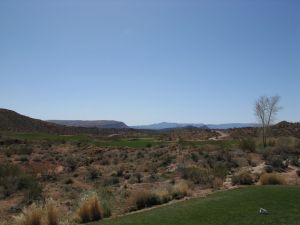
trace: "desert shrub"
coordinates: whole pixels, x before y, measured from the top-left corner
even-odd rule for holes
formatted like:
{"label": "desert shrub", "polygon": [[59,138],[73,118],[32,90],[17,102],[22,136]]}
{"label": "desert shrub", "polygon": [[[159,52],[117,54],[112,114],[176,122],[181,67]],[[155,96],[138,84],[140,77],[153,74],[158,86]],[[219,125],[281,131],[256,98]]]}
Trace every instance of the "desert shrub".
{"label": "desert shrub", "polygon": [[140,190],[142,191],[138,191],[132,194],[129,200],[131,207],[130,209],[131,211],[138,210],[156,205],[161,204],[161,202],[158,195],[150,191],[144,190]]}
{"label": "desert shrub", "polygon": [[149,142],[147,145],[146,143],[146,148],[151,148],[152,146],[151,142],[150,144]]}
{"label": "desert shrub", "polygon": [[208,169],[196,167],[187,167],[181,169],[181,175],[183,179],[189,180],[193,182],[195,184],[204,184],[202,185],[208,184],[210,183],[212,179],[212,175]]}
{"label": "desert shrub", "polygon": [[197,153],[193,152],[192,151],[191,158],[194,162],[198,162],[199,160],[199,155]]}
{"label": "desert shrub", "polygon": [[5,153],[8,157],[9,156],[13,154],[20,155],[28,155],[32,154],[33,150],[33,148],[31,146],[27,145],[12,145],[5,149]]}
{"label": "desert shrub", "polygon": [[94,180],[99,178],[101,176],[101,172],[96,169],[97,168],[91,167],[93,168],[89,168],[88,171],[88,177],[90,180]]}
{"label": "desert shrub", "polygon": [[171,164],[172,163],[172,159],[174,159],[169,155],[165,155],[167,156],[164,156],[160,165],[160,166],[165,167]]}
{"label": "desert shrub", "polygon": [[128,156],[127,152],[121,152],[121,155],[120,153],[119,157],[121,160],[125,160],[129,157]]}
{"label": "desert shrub", "polygon": [[224,163],[219,162],[217,163],[216,164],[213,169],[213,173],[214,177],[220,178],[221,179],[225,179],[226,175],[227,175],[228,171],[227,165]]}
{"label": "desert shrub", "polygon": [[120,182],[118,177],[108,177],[103,180],[103,185],[105,186],[109,186],[119,184],[119,182]]}
{"label": "desert shrub", "polygon": [[144,158],[144,153],[140,151],[136,154],[136,157],[137,159]]}
{"label": "desert shrub", "polygon": [[245,151],[247,151],[254,152],[256,148],[256,144],[254,140],[252,139],[248,139],[250,138],[241,140],[241,142],[239,144],[240,148]]}
{"label": "desert shrub", "polygon": [[111,216],[112,212],[111,211],[111,207],[110,205],[107,201],[103,201],[102,205],[103,211],[103,217],[106,218]]}
{"label": "desert shrub", "polygon": [[254,182],[253,178],[249,172],[244,172],[242,173],[241,173],[232,177],[232,181],[233,185],[252,185]]}
{"label": "desert shrub", "polygon": [[220,189],[218,188],[222,187],[223,183],[223,179],[219,178],[220,177],[215,177],[212,182],[212,188],[215,189]]}
{"label": "desert shrub", "polygon": [[120,166],[122,167],[119,167],[117,171],[117,175],[118,177],[122,177],[124,174],[125,169],[124,166]]}
{"label": "desert shrub", "polygon": [[29,161],[29,157],[26,155],[20,155],[18,159],[20,162],[28,162]]}
{"label": "desert shrub", "polygon": [[26,192],[25,198],[26,197],[28,201],[36,199],[41,196],[41,188],[37,181],[35,181],[33,177],[27,174],[23,171],[16,165],[8,163],[6,164],[0,164],[0,185],[2,192],[0,195],[7,197],[16,192],[19,191],[25,190]]}
{"label": "desert shrub", "polygon": [[128,180],[129,178],[130,180],[131,175],[129,173],[125,173],[127,174],[124,174],[124,179]]}
{"label": "desert shrub", "polygon": [[272,173],[270,174],[263,174],[260,178],[260,183],[263,185],[281,185],[285,183],[285,181],[283,177],[278,174]]}
{"label": "desert shrub", "polygon": [[24,199],[27,203],[30,202],[37,200],[41,200],[42,196],[42,188],[36,181],[32,180],[26,190],[24,195]]}
{"label": "desert shrub", "polygon": [[43,209],[35,204],[33,204],[27,208],[23,210],[23,213],[13,219],[16,225],[42,225],[43,213]]}
{"label": "desert shrub", "polygon": [[272,146],[272,147],[276,145],[276,139],[274,139],[270,138],[267,143],[267,146]]}
{"label": "desert shrub", "polygon": [[136,177],[137,183],[141,183],[142,181],[142,177],[143,177],[141,173],[135,173],[134,175],[135,179]]}
{"label": "desert shrub", "polygon": [[173,199],[180,199],[188,195],[188,192],[189,188],[186,182],[182,181],[181,181],[177,183],[173,186],[171,193]]}
{"label": "desert shrub", "polygon": [[85,223],[93,221],[97,221],[103,218],[104,216],[103,208],[102,207],[99,201],[99,199],[97,195],[96,194],[92,194],[94,195],[86,196],[80,201],[79,207],[77,211],[77,214],[79,218],[81,223]]}
{"label": "desert shrub", "polygon": [[290,161],[291,165],[298,167],[300,167],[300,162],[298,158],[297,157],[293,157]]}
{"label": "desert shrub", "polygon": [[69,171],[75,171],[77,167],[78,162],[77,161],[75,158],[76,157],[71,157],[73,156],[69,157],[66,159],[66,163],[67,167],[71,170]]}
{"label": "desert shrub", "polygon": [[69,178],[68,178],[65,183],[66,184],[73,184],[74,183],[73,179]]}
{"label": "desert shrub", "polygon": [[272,173],[273,171],[273,167],[269,165],[266,165],[264,168],[264,170],[268,173]]}
{"label": "desert shrub", "polygon": [[274,169],[275,170],[281,172],[285,170],[288,166],[288,165],[284,163],[284,158],[282,156],[278,155],[273,155],[275,156],[269,156],[267,160],[267,164],[272,166]]}
{"label": "desert shrub", "polygon": [[102,165],[110,165],[110,161],[107,159],[105,158],[101,160],[100,163]]}
{"label": "desert shrub", "polygon": [[155,182],[159,180],[159,175],[155,174],[156,173],[151,173],[147,180],[149,182]]}

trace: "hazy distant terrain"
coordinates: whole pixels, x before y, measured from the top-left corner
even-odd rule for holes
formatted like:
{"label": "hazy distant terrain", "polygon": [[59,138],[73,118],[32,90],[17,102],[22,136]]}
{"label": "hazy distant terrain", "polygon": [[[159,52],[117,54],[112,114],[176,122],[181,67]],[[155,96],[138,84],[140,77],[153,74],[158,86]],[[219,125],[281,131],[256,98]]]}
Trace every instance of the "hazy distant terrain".
{"label": "hazy distant terrain", "polygon": [[176,128],[191,127],[203,128],[215,129],[224,129],[237,128],[252,127],[256,127],[257,125],[258,124],[250,123],[232,123],[218,124],[214,124],[194,123],[177,123],[161,122],[163,123],[158,123],[154,124],[137,126],[132,126],[132,128],[139,129],[151,129],[155,130],[166,129]]}
{"label": "hazy distant terrain", "polygon": [[48,120],[48,122],[68,126],[78,127],[82,127],[93,128],[93,127],[100,128],[110,128],[119,129],[130,128],[124,123],[119,121],[107,120],[88,120],[90,121],[82,120]]}

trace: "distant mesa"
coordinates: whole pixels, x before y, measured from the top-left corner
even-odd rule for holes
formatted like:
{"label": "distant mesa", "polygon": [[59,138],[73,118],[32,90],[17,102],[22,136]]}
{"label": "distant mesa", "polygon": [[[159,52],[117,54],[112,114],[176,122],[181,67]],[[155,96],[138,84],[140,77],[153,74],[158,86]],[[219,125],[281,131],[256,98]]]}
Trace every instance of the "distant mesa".
{"label": "distant mesa", "polygon": [[105,129],[123,129],[130,128],[123,122],[111,120],[48,120],[47,122],[55,123],[56,124],[74,127],[96,128]]}

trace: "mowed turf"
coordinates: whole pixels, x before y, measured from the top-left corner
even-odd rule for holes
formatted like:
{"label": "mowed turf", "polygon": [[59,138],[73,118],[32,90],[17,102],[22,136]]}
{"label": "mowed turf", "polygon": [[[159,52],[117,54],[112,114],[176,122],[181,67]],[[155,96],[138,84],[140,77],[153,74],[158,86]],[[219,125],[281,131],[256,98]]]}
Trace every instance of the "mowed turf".
{"label": "mowed turf", "polygon": [[[193,199],[164,207],[151,210],[110,220],[104,220],[97,223],[91,223],[94,225],[178,225],[300,225],[300,187],[292,186],[257,186],[216,193],[206,198]],[[269,210],[269,215],[260,215],[258,212],[261,207],[265,208]]]}
{"label": "mowed turf", "polygon": [[165,142],[160,141],[155,138],[150,137],[140,138],[128,139],[130,138],[111,138],[113,139],[105,138],[99,138],[87,135],[59,135],[55,134],[33,133],[6,133],[4,136],[8,138],[13,138],[21,140],[34,141],[47,141],[53,143],[71,143],[92,144],[99,147],[126,147],[140,149],[138,148],[143,148],[165,144]]}

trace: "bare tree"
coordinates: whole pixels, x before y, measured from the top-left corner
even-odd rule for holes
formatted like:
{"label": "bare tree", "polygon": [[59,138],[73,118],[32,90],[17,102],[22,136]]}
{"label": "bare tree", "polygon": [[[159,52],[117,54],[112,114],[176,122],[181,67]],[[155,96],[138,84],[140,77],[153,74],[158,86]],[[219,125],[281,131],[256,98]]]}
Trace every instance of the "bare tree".
{"label": "bare tree", "polygon": [[255,115],[257,116],[258,120],[261,125],[262,133],[263,146],[266,147],[267,143],[267,135],[269,126],[273,123],[278,112],[281,108],[278,104],[279,104],[280,96],[272,96],[268,97],[266,96],[262,96],[256,101],[255,106]]}

